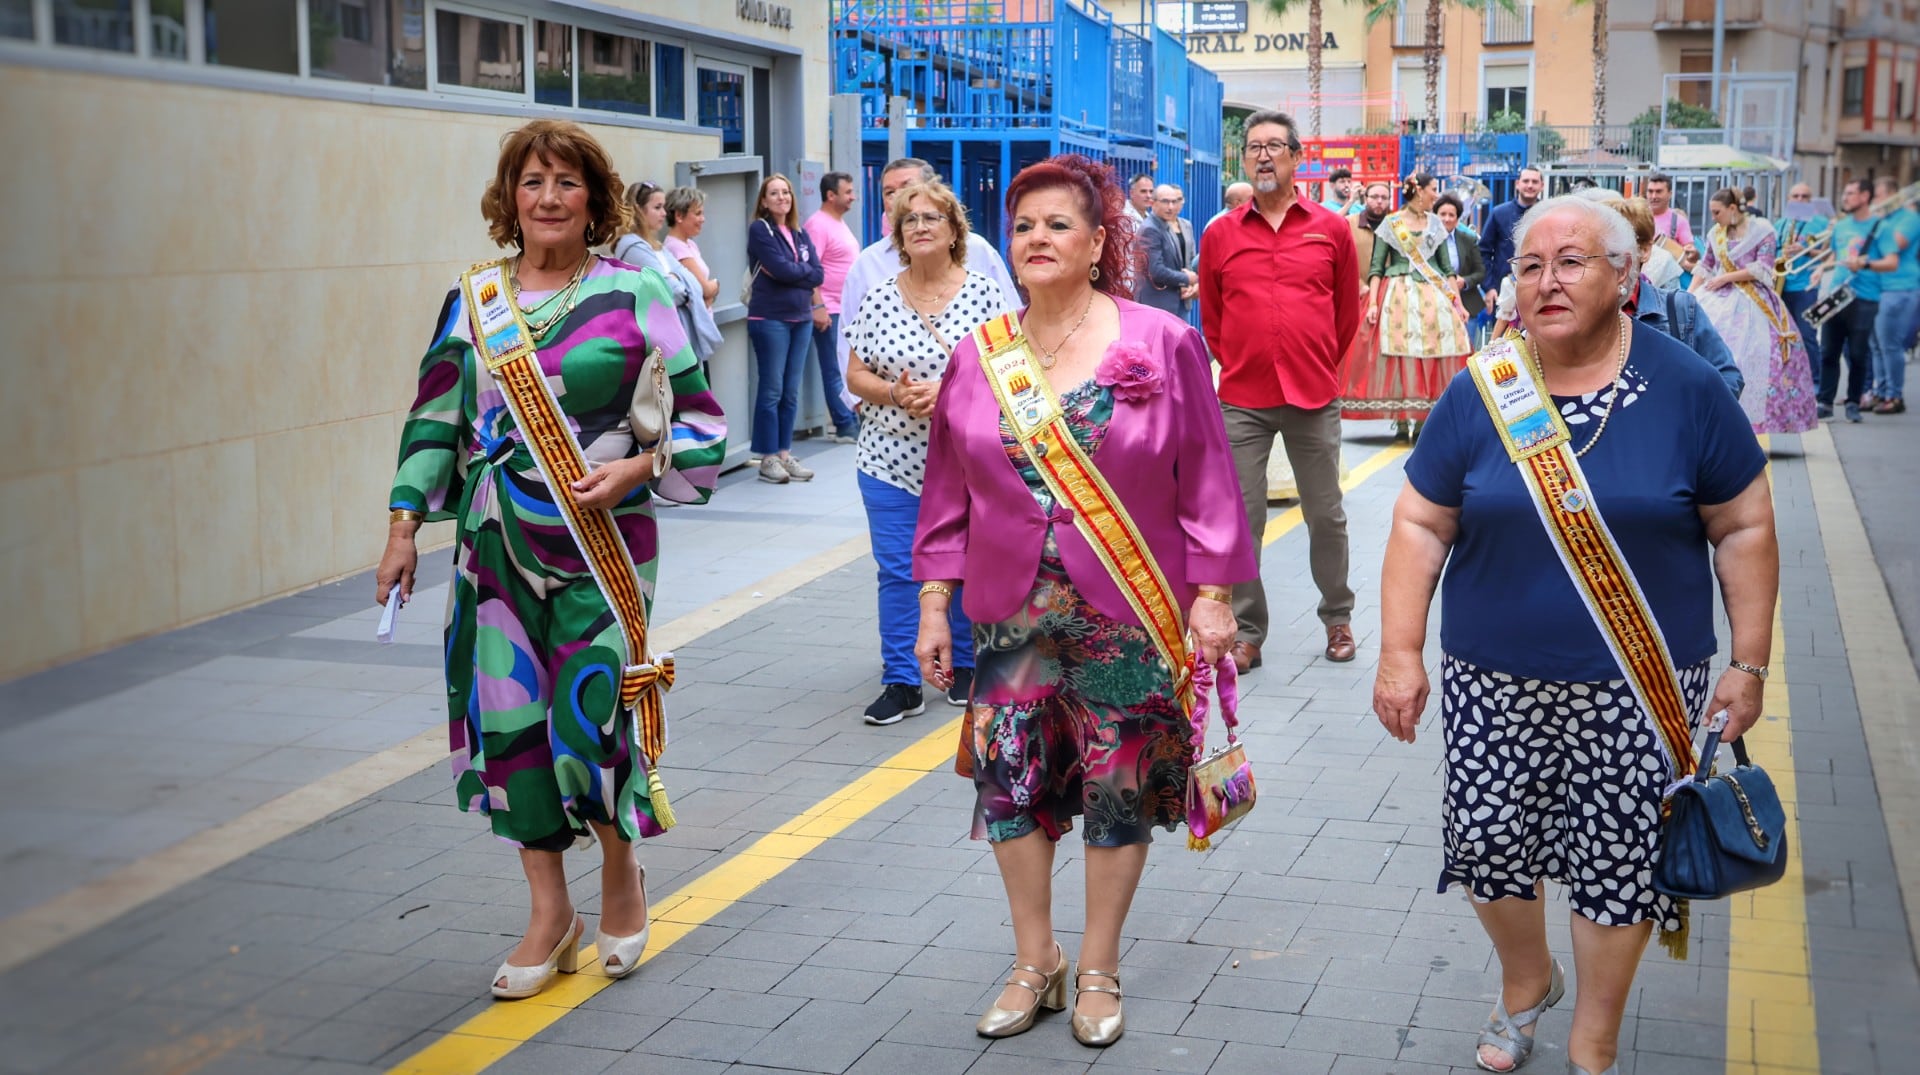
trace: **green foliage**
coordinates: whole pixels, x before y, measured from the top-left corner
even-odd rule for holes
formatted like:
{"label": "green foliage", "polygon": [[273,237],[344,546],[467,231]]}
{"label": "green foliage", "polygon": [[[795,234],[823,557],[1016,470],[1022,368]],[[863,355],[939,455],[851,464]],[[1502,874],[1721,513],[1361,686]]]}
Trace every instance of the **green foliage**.
{"label": "green foliage", "polygon": [[330,67],[333,60],[334,46],[341,33],[341,27],[337,12],[323,9],[320,5],[312,5],[309,10],[309,60],[311,69],[322,70]]}
{"label": "green foliage", "polygon": [[1528,126],[1525,116],[1511,110],[1503,110],[1478,123],[1479,133],[1498,134],[1506,134],[1525,133]]}
{"label": "green foliage", "polygon": [[[1679,129],[1715,129],[1723,125],[1718,116],[1710,110],[1686,103],[1676,99],[1669,99],[1666,108],[1666,122],[1669,127]],[[1633,127],[1660,128],[1662,121],[1661,106],[1653,105],[1632,120],[1629,125]]]}
{"label": "green foliage", "polygon": [[1531,129],[1537,159],[1549,161],[1558,159],[1563,155],[1566,144],[1566,138],[1552,126],[1540,125]]}

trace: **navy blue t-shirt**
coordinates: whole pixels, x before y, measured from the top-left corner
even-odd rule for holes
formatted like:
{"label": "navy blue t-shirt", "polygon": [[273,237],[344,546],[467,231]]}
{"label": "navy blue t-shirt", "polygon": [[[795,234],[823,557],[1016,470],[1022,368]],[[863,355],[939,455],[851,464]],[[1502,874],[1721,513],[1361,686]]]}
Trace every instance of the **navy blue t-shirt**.
{"label": "navy blue t-shirt", "polygon": [[[1598,443],[1580,462],[1597,506],[1640,584],[1679,667],[1706,660],[1718,649],[1713,628],[1714,579],[1705,529],[1696,509],[1732,500],[1764,470],[1767,460],[1744,414],[1713,368],[1692,351],[1656,330],[1635,322],[1625,389]],[[1623,675],[1558,558],[1516,467],[1509,459],[1469,374],[1457,374],[1434,408],[1404,469],[1415,490],[1434,504],[1460,509],[1459,528],[1442,579],[1441,642],[1446,653],[1474,665],[1526,678],[1565,682],[1617,680]],[[1554,397],[1561,413],[1581,420],[1570,426],[1575,448],[1586,446],[1610,387],[1589,397]]]}

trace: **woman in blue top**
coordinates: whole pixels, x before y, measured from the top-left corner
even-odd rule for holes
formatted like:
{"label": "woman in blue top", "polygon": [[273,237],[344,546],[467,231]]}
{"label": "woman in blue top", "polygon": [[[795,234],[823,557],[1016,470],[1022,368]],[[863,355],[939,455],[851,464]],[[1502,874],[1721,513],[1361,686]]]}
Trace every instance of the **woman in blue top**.
{"label": "woman in blue top", "polygon": [[[1411,743],[1430,690],[1422,652],[1435,584],[1441,585],[1444,888],[1462,883],[1501,960],[1503,1000],[1480,1035],[1476,1062],[1486,1070],[1511,1071],[1531,1053],[1533,1024],[1563,993],[1562,970],[1549,954],[1542,895],[1548,878],[1569,888],[1578,997],[1568,1049],[1571,1071],[1611,1073],[1624,1006],[1652,927],[1679,928],[1674,901],[1651,890],[1666,772],[1665,750],[1571,581],[1469,374],[1446,389],[1408,463],[1383,568],[1381,658],[1373,705],[1390,734]],[[1516,231],[1517,314],[1600,510],[1666,639],[1693,720],[1708,705],[1715,574],[1732,631],[1733,664],[1712,689],[1711,710],[1731,712],[1725,735],[1735,739],[1758,719],[1778,581],[1778,554],[1763,453],[1740,406],[1704,359],[1659,331],[1621,316],[1638,276],[1633,230],[1618,212],[1575,196],[1544,201],[1525,214]]]}
{"label": "woman in blue top", "polygon": [[756,202],[756,215],[748,230],[748,257],[752,280],[747,287],[748,333],[755,356],[758,381],[751,433],[751,451],[760,457],[760,480],[778,484],[810,480],[815,474],[792,457],[791,448],[805,363],[812,343],[812,310],[825,307],[819,291],[825,272],[808,235],[802,230],[790,181],[776,172],[763,180]]}

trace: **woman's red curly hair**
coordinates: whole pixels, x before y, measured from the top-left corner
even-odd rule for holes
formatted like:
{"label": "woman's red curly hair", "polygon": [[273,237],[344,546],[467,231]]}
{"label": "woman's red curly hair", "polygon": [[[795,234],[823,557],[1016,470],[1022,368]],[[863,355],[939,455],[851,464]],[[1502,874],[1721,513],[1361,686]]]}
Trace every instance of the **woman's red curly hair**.
{"label": "woman's red curly hair", "polygon": [[1125,212],[1126,194],[1112,167],[1081,154],[1061,154],[1022,168],[1007,187],[1006,201],[1007,217],[1011,220],[1021,199],[1035,191],[1065,189],[1073,192],[1085,220],[1106,230],[1104,245],[1096,265],[1100,274],[1091,284],[1096,290],[1128,298],[1133,297],[1124,279],[1133,259],[1134,225]]}

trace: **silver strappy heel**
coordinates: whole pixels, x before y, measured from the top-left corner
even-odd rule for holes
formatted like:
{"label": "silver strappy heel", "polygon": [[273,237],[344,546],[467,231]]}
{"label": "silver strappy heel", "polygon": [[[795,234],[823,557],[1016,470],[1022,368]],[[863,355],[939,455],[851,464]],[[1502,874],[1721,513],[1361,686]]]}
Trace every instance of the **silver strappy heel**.
{"label": "silver strappy heel", "polygon": [[1558,961],[1554,960],[1551,965],[1550,984],[1545,997],[1535,1006],[1511,1014],[1506,1010],[1503,1000],[1497,1004],[1494,1014],[1483,1027],[1476,1042],[1475,1063],[1482,1070],[1500,1072],[1504,1070],[1489,1065],[1480,1055],[1479,1047],[1492,1046],[1512,1059],[1512,1064],[1504,1072],[1516,1071],[1528,1060],[1535,1045],[1534,1037],[1521,1033],[1523,1029],[1534,1024],[1547,1009],[1557,1004],[1565,992],[1564,973]]}

